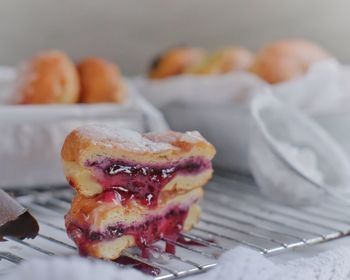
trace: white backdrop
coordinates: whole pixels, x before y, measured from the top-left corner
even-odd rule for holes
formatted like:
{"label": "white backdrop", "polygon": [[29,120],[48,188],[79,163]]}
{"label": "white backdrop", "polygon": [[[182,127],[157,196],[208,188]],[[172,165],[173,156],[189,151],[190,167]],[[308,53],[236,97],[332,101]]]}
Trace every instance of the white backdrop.
{"label": "white backdrop", "polygon": [[76,59],[88,55],[100,55],[118,62],[125,73],[134,74],[142,72],[153,55],[159,50],[172,45],[182,43],[210,47],[234,43],[246,46],[254,50],[269,41],[285,37],[304,37],[317,41],[344,61],[350,61],[350,54],[349,50],[350,38],[349,34],[350,18],[349,14],[350,4],[349,0],[336,0],[330,1],[316,0],[149,0],[0,0],[0,64],[13,64],[39,50],[52,47],[64,49]]}

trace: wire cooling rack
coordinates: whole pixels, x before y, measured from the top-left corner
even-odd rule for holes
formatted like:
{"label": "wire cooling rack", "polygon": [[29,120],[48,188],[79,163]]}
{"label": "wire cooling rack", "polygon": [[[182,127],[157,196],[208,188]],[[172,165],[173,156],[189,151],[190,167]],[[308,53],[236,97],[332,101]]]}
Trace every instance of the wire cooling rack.
{"label": "wire cooling rack", "polygon": [[[328,198],[319,205],[295,209],[269,201],[260,195],[251,177],[235,175],[230,173],[219,172],[207,186],[202,206],[203,211],[200,222],[189,233],[183,233],[177,241],[163,239],[149,248],[149,258],[143,258],[137,250],[127,250],[115,265],[134,267],[152,275],[157,279],[168,279],[187,276],[193,274],[203,272],[216,265],[218,257],[225,251],[238,245],[246,246],[254,249],[267,256],[274,254],[279,254],[291,249],[319,243],[342,237],[350,233],[350,210],[349,206]],[[67,238],[64,228],[63,216],[69,208],[73,192],[69,187],[63,187],[43,190],[37,189],[18,191],[14,193],[20,202],[31,210],[33,215],[38,219],[40,226],[40,234],[36,239],[23,241],[9,238],[0,245],[0,274],[7,273],[23,260],[27,260],[36,256],[70,255],[78,254],[75,245]],[[173,253],[165,248],[171,244]]]}

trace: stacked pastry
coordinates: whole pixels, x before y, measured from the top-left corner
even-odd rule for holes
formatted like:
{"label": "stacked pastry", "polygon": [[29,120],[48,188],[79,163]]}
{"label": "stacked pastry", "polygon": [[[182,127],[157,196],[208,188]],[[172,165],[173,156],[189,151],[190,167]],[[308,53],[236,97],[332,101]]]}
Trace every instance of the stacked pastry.
{"label": "stacked pastry", "polygon": [[163,237],[175,238],[180,231],[189,229],[199,220],[200,210],[198,203],[203,193],[202,187],[212,177],[212,168],[211,161],[215,153],[215,148],[209,143],[197,132],[188,132],[184,133],[170,132],[155,134],[140,134],[134,131],[115,129],[103,126],[93,126],[89,125],[75,130],[68,135],[62,149],[62,157],[65,174],[69,182],[77,191],[70,210],[65,218],[68,235],[73,239],[82,254],[108,259],[116,259],[124,249],[135,245],[142,249]]}

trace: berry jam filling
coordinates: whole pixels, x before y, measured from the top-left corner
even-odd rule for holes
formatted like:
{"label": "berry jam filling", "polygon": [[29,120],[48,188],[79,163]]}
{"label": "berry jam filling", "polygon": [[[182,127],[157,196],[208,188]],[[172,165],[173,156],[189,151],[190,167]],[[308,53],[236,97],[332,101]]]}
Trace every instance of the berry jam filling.
{"label": "berry jam filling", "polygon": [[99,161],[87,162],[87,166],[92,167],[94,177],[102,185],[105,190],[112,189],[116,192],[122,203],[134,198],[138,200],[141,204],[153,207],[157,205],[159,194],[165,185],[171,181],[173,177],[178,174],[187,175],[197,174],[206,170],[211,169],[211,162],[203,157],[192,157],[185,160],[161,166],[157,165],[144,165],[118,160],[114,160],[105,158]]}
{"label": "berry jam filling", "polygon": [[170,209],[163,215],[153,216],[141,223],[128,225],[122,224],[117,224],[106,227],[108,228],[103,232],[92,231],[88,228],[83,228],[73,223],[67,225],[67,232],[77,245],[81,255],[87,255],[86,247],[92,243],[116,239],[124,235],[132,235],[135,240],[136,246],[142,250],[156,241],[164,237],[174,240],[178,237],[178,234],[182,231],[184,222],[188,213],[188,207],[186,208],[175,206]]}

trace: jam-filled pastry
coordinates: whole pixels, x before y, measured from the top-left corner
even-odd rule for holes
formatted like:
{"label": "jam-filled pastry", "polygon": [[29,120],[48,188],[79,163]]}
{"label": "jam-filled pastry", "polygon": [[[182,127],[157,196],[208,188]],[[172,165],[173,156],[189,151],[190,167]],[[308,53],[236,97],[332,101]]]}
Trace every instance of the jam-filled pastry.
{"label": "jam-filled pastry", "polygon": [[154,79],[162,79],[183,74],[188,70],[188,68],[202,60],[204,56],[204,51],[200,49],[194,48],[184,47],[179,48],[171,48],[155,58],[152,63],[149,72],[149,78]]}
{"label": "jam-filled pastry", "polygon": [[80,101],[83,103],[123,103],[126,99],[126,92],[124,82],[117,65],[111,63],[105,60],[98,58],[93,57],[82,60],[77,66],[80,77],[81,92]]}
{"label": "jam-filled pastry", "polygon": [[62,157],[65,175],[72,186],[81,194],[85,196],[92,196],[109,189],[118,189],[121,195],[131,195],[144,204],[155,204],[161,191],[180,191],[192,189],[204,185],[211,177],[213,172],[211,162],[215,154],[215,148],[197,132],[191,132],[181,133],[172,131],[158,134],[152,133],[143,134],[133,131],[113,128],[106,126],[89,125],[72,131],[67,137],[62,148]]}
{"label": "jam-filled pastry", "polygon": [[74,103],[78,101],[79,97],[79,87],[80,89],[78,73],[74,64],[65,53],[55,50],[51,50],[45,52],[39,53],[30,60],[25,62],[20,66],[16,84],[16,103],[25,104],[54,104],[52,103],[63,104]]}
{"label": "jam-filled pastry", "polygon": [[189,68],[187,72],[188,74],[203,75],[222,74],[229,73],[235,71],[242,71],[246,70],[250,68],[252,64],[254,59],[254,55],[248,50],[240,47],[229,47],[223,49],[212,52],[207,55],[198,63]]}
{"label": "jam-filled pastry", "polygon": [[113,128],[106,126],[89,125],[75,130],[68,135],[63,146],[61,154],[66,177],[72,186],[77,190],[77,194],[73,201],[72,206],[65,219],[67,232],[77,245],[81,254],[107,259],[117,258],[124,249],[133,246],[143,249],[154,242],[164,237],[175,238],[180,231],[189,229],[198,221],[200,212],[198,201],[202,196],[203,192],[202,187],[212,176],[212,168],[211,161],[215,153],[215,148],[209,143],[197,132],[191,132],[181,133],[177,132],[153,133],[141,134],[133,131]]}
{"label": "jam-filled pastry", "polygon": [[199,221],[200,209],[197,202],[202,196],[202,188],[197,188],[192,191],[175,195],[162,195],[156,207],[149,208],[136,202],[135,200],[129,200],[124,203],[120,202],[117,192],[112,191],[108,191],[91,198],[87,198],[78,194],[73,200],[71,209],[65,218],[65,222],[68,235],[77,245],[81,255],[87,255],[105,259],[114,259],[120,256],[121,252],[129,247],[136,246],[142,249],[163,237],[168,238],[176,238],[180,231],[186,231]]}

